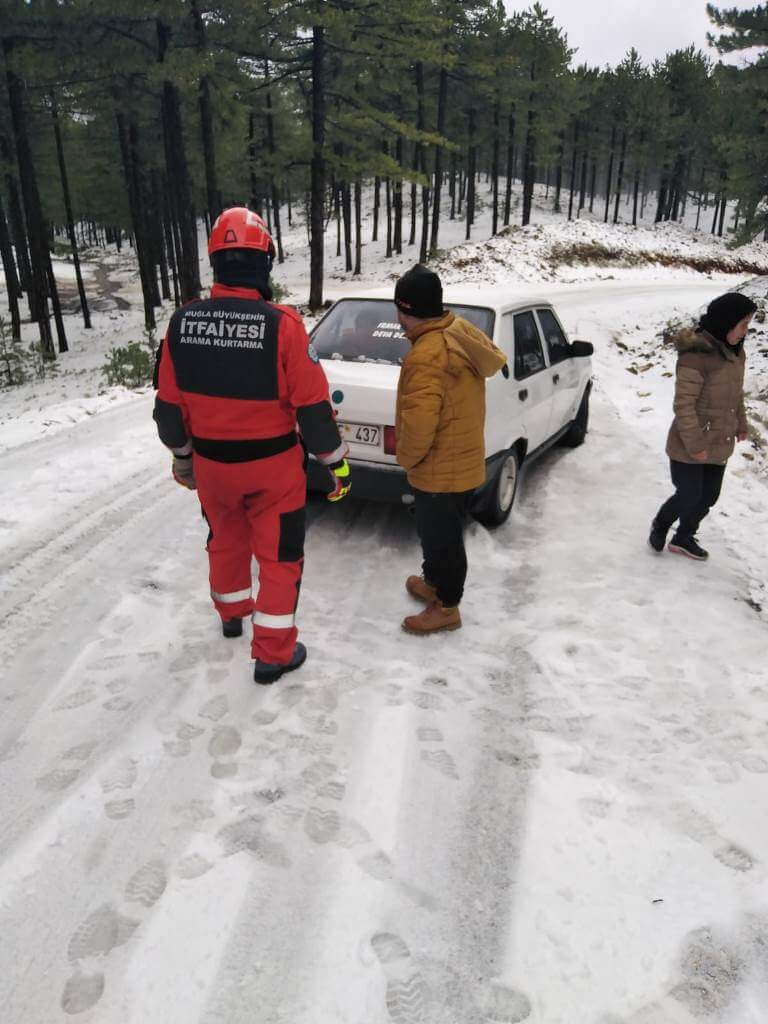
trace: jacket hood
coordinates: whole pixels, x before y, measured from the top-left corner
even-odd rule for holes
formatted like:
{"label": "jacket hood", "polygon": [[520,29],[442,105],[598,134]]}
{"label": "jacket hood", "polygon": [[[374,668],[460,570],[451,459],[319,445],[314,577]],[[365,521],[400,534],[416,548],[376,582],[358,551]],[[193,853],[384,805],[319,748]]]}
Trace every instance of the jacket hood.
{"label": "jacket hood", "polygon": [[737,355],[736,348],[723,343],[705,331],[689,328],[685,328],[668,338],[675,347],[680,355],[689,352],[697,352],[707,354],[719,354],[728,359],[735,359]]}
{"label": "jacket hood", "polygon": [[503,352],[492,343],[485,333],[468,321],[460,317],[454,317],[453,322],[443,330],[449,357],[449,372],[458,373],[461,363],[468,364],[472,371],[480,378],[491,378],[506,364],[507,360]]}

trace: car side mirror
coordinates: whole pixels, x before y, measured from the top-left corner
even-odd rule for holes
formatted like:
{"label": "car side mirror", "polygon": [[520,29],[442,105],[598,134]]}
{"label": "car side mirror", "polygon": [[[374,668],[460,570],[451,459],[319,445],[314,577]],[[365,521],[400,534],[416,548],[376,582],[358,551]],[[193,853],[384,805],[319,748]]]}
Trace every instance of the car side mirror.
{"label": "car side mirror", "polygon": [[592,343],[580,340],[576,340],[571,343],[571,356],[576,358],[593,356],[594,351],[594,347]]}

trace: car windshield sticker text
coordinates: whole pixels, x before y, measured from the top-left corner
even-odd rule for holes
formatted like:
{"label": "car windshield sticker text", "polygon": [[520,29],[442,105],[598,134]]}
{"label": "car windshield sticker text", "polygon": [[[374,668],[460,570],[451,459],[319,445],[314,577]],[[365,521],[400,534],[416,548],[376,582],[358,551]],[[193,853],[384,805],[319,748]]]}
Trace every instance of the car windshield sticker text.
{"label": "car windshield sticker text", "polygon": [[405,337],[399,324],[400,323],[380,322],[372,333],[372,338],[401,339]]}
{"label": "car windshield sticker text", "polygon": [[260,312],[255,313],[227,310],[190,310],[182,316],[179,333],[179,344],[206,345],[219,348],[231,348],[264,349],[263,343],[266,327],[266,319],[264,314]]}

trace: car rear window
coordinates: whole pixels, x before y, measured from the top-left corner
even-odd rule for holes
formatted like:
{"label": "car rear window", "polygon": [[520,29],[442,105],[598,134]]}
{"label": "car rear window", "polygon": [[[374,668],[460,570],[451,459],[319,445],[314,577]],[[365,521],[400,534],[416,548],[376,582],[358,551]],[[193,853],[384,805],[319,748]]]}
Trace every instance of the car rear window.
{"label": "car rear window", "polygon": [[[348,361],[370,362],[393,365],[400,365],[411,345],[403,334],[397,319],[397,309],[391,300],[345,299],[338,302],[312,332],[312,343],[321,358]],[[487,308],[447,304],[446,308],[474,324],[491,337],[494,325],[494,312]]]}

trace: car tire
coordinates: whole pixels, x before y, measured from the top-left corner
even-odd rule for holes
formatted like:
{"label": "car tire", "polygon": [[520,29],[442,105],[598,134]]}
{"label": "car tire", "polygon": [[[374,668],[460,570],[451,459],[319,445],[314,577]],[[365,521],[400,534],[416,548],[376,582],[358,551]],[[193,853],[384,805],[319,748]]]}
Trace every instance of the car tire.
{"label": "car tire", "polygon": [[491,527],[498,526],[504,523],[508,518],[513,506],[519,480],[519,457],[516,449],[510,449],[506,453],[489,489],[487,496],[480,507],[475,510],[474,516],[482,524]]}
{"label": "car tire", "polygon": [[590,390],[587,389],[580,404],[575,418],[561,440],[561,444],[566,447],[575,448],[584,443],[588,431],[589,421],[589,404]]}

